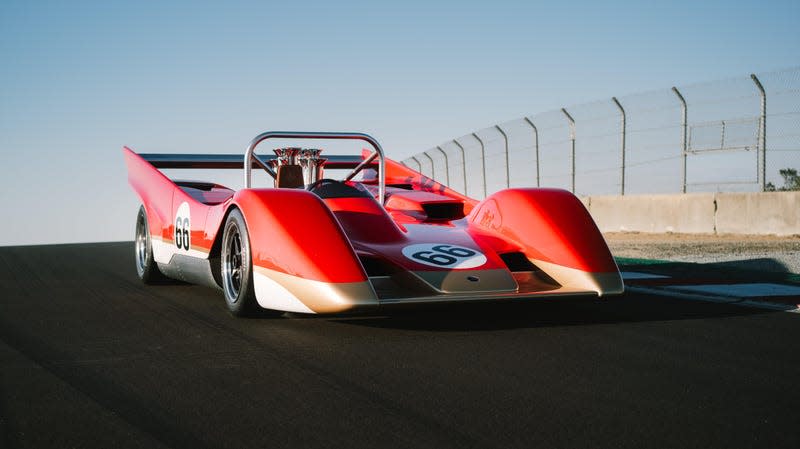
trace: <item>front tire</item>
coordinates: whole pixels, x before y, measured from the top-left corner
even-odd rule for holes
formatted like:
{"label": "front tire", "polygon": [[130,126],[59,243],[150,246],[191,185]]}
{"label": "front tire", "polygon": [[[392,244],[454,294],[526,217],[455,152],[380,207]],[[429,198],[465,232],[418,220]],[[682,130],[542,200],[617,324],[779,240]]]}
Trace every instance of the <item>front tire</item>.
{"label": "front tire", "polygon": [[135,238],[135,257],[137,273],[140,280],[145,284],[152,284],[165,280],[164,276],[159,270],[153,258],[152,243],[145,208],[141,205],[137,215]]}
{"label": "front tire", "polygon": [[238,209],[233,209],[229,215],[224,226],[221,254],[221,273],[224,295],[229,310],[233,315],[241,317],[252,316],[261,310],[256,300],[253,281],[252,264],[249,237],[243,215]]}

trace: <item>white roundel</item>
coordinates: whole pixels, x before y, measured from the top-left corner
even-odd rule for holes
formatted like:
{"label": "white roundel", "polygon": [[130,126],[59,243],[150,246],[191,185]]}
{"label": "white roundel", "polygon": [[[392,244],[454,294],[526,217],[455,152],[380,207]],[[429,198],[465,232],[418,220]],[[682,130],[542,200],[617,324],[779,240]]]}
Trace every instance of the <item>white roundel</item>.
{"label": "white roundel", "polygon": [[488,261],[484,254],[477,250],[455,245],[440,243],[425,243],[423,244],[415,244],[404,247],[402,250],[404,256],[418,263],[435,267],[454,269],[464,269],[475,268],[483,265]]}
{"label": "white roundel", "polygon": [[177,209],[174,227],[174,241],[177,248],[184,251],[189,251],[191,247],[191,232],[190,209],[188,202],[183,202]]}

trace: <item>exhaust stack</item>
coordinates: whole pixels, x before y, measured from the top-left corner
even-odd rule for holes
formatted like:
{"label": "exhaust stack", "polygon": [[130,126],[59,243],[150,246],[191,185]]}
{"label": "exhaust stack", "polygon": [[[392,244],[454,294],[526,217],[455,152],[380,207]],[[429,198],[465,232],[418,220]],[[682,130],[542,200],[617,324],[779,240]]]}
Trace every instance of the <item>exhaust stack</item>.
{"label": "exhaust stack", "polygon": [[283,166],[299,166],[302,171],[303,184],[307,187],[324,178],[323,164],[328,160],[320,157],[322,149],[291,147],[285,148],[278,148],[273,150],[277,157],[269,163],[279,172]]}

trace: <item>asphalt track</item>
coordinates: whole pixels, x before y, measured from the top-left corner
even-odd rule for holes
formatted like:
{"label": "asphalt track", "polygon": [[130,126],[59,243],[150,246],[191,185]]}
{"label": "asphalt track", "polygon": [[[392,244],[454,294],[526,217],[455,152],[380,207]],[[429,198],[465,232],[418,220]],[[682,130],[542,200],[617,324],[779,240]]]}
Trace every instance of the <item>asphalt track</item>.
{"label": "asphalt track", "polygon": [[655,296],[630,295],[608,302],[513,303],[350,316],[235,319],[226,312],[220,291],[178,283],[152,287],[141,285],[135,277],[131,243],[0,248],[0,448],[53,447],[143,448],[346,447],[521,447],[721,447],[800,448],[800,350],[800,315]]}

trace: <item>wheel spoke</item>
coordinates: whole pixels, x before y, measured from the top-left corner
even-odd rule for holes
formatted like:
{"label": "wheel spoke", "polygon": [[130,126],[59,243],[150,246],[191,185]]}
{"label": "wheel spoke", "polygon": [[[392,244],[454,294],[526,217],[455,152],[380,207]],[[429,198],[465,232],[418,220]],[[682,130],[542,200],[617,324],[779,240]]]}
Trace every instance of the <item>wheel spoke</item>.
{"label": "wheel spoke", "polygon": [[229,295],[234,297],[238,296],[242,281],[242,276],[243,260],[241,235],[236,228],[232,228],[226,246],[228,250],[225,259],[225,280],[229,291]]}
{"label": "wheel spoke", "polygon": [[247,251],[244,247],[245,243],[246,230],[239,223],[230,218],[226,224],[223,239],[223,262],[222,260],[223,287],[228,304],[234,314],[238,314],[237,310],[239,301],[241,300],[240,296],[246,288],[245,281],[247,279],[249,271],[245,272],[249,267],[249,256]]}

